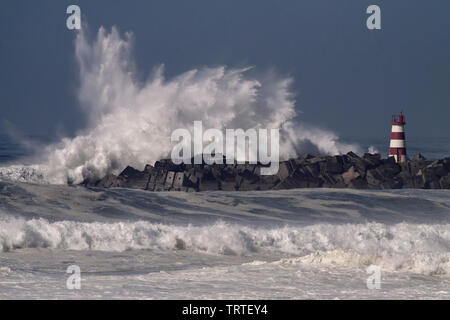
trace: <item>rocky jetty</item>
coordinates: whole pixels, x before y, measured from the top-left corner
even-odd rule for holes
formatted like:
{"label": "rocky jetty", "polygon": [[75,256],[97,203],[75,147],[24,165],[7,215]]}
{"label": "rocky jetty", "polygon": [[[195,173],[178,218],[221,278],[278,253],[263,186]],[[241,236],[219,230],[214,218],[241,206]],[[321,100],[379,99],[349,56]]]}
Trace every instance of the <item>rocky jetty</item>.
{"label": "rocky jetty", "polygon": [[382,159],[379,154],[365,154],[362,158],[351,151],[345,155],[329,156],[318,156],[304,155],[294,159],[280,162],[278,174],[269,176],[259,175],[261,164],[186,164],[176,165],[169,159],[157,161],[153,166],[147,165],[142,172],[129,166],[117,176],[110,174],[99,180],[87,180],[82,184],[93,187],[108,188],[118,187],[153,191],[197,191],[220,190],[232,191],[273,190],[299,188],[343,188],[366,189],[390,189],[409,188],[432,189],[450,189],[450,157],[434,161],[428,161],[419,154],[405,163],[397,164],[393,158]]}

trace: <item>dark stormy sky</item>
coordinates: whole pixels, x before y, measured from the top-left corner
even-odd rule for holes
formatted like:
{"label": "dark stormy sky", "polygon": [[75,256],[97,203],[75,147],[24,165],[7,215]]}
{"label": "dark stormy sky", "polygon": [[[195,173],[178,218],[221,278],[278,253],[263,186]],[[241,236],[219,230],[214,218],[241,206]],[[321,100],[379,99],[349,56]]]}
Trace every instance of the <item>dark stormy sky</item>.
{"label": "dark stormy sky", "polygon": [[[76,97],[77,69],[74,59],[74,44],[75,32],[66,28],[66,7],[71,4],[79,5],[91,31],[95,32],[102,25],[108,29],[115,24],[121,32],[132,31],[135,36],[135,58],[140,73],[144,76],[157,64],[164,63],[169,77],[196,67],[223,65],[231,67],[254,66],[259,70],[273,69],[294,78],[293,90],[297,97],[297,109],[302,112],[299,118],[308,123],[335,131],[338,135],[346,137],[358,136],[375,137],[389,130],[390,115],[403,109],[407,117],[407,133],[414,136],[450,136],[450,0],[398,0],[394,1],[336,0],[256,0],[124,1],[2,0],[0,15],[0,131],[5,130],[6,124],[25,134],[42,134],[51,135],[57,132],[71,135],[85,125]],[[369,31],[366,27],[366,7],[374,3],[381,7],[382,30]]]}

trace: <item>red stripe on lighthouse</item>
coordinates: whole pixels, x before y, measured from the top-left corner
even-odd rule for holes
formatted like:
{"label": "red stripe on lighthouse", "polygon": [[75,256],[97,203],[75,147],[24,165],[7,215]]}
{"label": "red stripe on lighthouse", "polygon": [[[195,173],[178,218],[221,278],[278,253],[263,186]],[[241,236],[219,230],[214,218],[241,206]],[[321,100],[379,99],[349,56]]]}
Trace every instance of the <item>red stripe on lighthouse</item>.
{"label": "red stripe on lighthouse", "polygon": [[404,132],[391,132],[391,139],[404,140],[405,140],[405,136]]}
{"label": "red stripe on lighthouse", "polygon": [[390,148],[389,150],[389,154],[392,155],[398,155],[396,154],[406,155],[406,149],[404,148]]}

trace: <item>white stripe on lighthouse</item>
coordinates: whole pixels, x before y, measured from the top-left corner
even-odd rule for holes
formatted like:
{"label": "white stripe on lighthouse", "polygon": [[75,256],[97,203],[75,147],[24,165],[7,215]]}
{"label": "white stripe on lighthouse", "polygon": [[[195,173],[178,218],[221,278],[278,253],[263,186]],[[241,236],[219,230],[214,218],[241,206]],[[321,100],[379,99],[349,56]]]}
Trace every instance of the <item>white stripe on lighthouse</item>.
{"label": "white stripe on lighthouse", "polygon": [[405,147],[405,143],[404,140],[391,139],[390,144],[390,148],[403,148]]}
{"label": "white stripe on lighthouse", "polygon": [[392,132],[404,132],[404,130],[403,126],[399,125],[392,125]]}

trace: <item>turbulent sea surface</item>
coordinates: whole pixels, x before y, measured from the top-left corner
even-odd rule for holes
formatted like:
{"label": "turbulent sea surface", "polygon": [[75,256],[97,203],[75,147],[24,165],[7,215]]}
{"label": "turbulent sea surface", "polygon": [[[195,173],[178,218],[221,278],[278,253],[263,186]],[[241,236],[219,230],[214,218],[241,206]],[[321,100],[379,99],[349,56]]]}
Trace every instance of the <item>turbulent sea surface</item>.
{"label": "turbulent sea surface", "polygon": [[[195,68],[170,78],[165,76],[162,64],[144,79],[133,72],[140,69],[132,58],[134,36],[129,32],[122,34],[115,26],[109,31],[101,27],[93,38],[83,31],[76,35],[74,54],[79,73],[79,85],[76,96],[86,124],[74,137],[21,137],[11,126],[15,139],[0,136],[0,299],[80,299],[116,298],[159,299],[299,299],[360,299],[415,298],[450,299],[450,194],[448,190],[412,190],[370,191],[314,189],[256,192],[153,193],[139,190],[115,189],[102,190],[66,185],[67,181],[80,184],[87,175],[102,177],[109,172],[118,173],[128,165],[141,169],[171,152],[170,138],[175,129],[184,128],[192,132],[194,121],[202,120],[204,128],[280,128],[280,156],[285,159],[305,152],[327,154],[375,152],[387,155],[389,128],[387,121],[385,138],[343,141],[332,132],[303,123],[297,117],[296,98],[291,89],[293,78],[272,72],[254,71],[250,68],[233,69],[225,66]],[[410,157],[419,151],[430,160],[450,156],[450,139],[415,139],[407,136],[407,146]],[[368,290],[366,268],[373,264],[381,269],[381,288]],[[68,267],[74,265],[81,269],[81,289],[67,289]]]}
{"label": "turbulent sea surface", "polygon": [[[305,189],[259,192],[206,192],[202,193],[152,192],[122,189],[92,189],[76,186],[25,183],[3,179],[0,183],[0,299],[75,298],[209,299],[299,299],[362,299],[415,298],[450,299],[450,192],[446,190],[404,190],[374,191],[327,189]],[[68,278],[67,267],[77,265],[81,270],[81,290],[68,290],[66,284]],[[381,269],[381,289],[367,289],[367,269],[372,264]],[[23,156],[20,152],[5,152],[5,154]]]}

